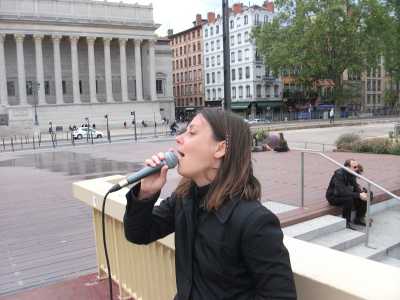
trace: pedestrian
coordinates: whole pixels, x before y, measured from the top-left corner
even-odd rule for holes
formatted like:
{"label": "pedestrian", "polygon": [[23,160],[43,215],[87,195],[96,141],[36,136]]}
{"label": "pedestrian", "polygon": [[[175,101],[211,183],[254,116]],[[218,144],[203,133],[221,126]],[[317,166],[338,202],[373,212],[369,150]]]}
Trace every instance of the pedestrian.
{"label": "pedestrian", "polygon": [[[251,157],[251,135],[248,125],[239,117],[229,112],[213,109],[203,109],[191,121],[185,132],[176,137],[176,154],[179,160],[178,171],[182,179],[172,195],[164,200],[157,207],[155,204],[166,182],[168,167],[164,166],[159,173],[144,178],[126,194],[127,204],[124,219],[124,228],[126,239],[137,244],[149,244],[173,232],[175,233],[175,260],[177,295],[174,299],[279,299],[292,300],[296,299],[295,285],[288,252],[283,243],[283,237],[278,218],[260,202],[261,192],[260,181],[254,176]],[[158,165],[166,158],[162,152],[145,160],[145,165],[153,167]]]}
{"label": "pedestrian", "polygon": [[125,129],[127,128],[127,124],[125,120],[123,124]]}
{"label": "pedestrian", "polygon": [[[367,193],[361,189],[356,180],[355,176],[342,168],[338,168],[334,173],[330,180],[328,188],[326,192],[326,200],[332,205],[342,207],[342,215],[346,220],[346,224],[347,228],[353,229],[351,219],[351,212],[353,207],[356,209],[356,216],[353,224],[365,226],[366,203],[367,197]],[[356,173],[360,172],[358,162],[354,159],[347,159],[343,165]]]}
{"label": "pedestrian", "polygon": [[335,123],[334,122],[334,113],[335,115],[334,110],[334,109],[333,106],[329,112],[330,125],[331,124]]}
{"label": "pedestrian", "polygon": [[277,144],[273,149],[274,151],[279,152],[288,152],[289,150],[289,148],[287,142],[284,137],[283,132],[279,133],[279,139]]}
{"label": "pedestrian", "polygon": [[92,126],[93,129],[97,128],[96,127],[95,123],[93,123]]}

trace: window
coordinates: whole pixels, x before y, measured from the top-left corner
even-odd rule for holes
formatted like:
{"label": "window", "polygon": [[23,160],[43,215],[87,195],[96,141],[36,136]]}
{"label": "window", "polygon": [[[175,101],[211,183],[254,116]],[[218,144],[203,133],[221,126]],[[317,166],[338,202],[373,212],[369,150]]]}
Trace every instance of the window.
{"label": "window", "polygon": [[212,88],[213,100],[217,99],[216,98],[216,89],[214,88],[213,90]]}
{"label": "window", "polygon": [[245,60],[249,60],[250,58],[249,49],[245,49]]}
{"label": "window", "polygon": [[178,48],[181,50],[179,51],[181,56],[182,54],[182,47]]}
{"label": "window", "polygon": [[192,46],[193,52],[197,51],[196,50],[196,45],[194,42]]}
{"label": "window", "polygon": [[197,80],[197,73],[195,69],[193,72],[193,80]]}
{"label": "window", "polygon": [[239,86],[239,98],[243,98],[243,86]]}
{"label": "window", "polygon": [[209,50],[209,45],[210,44],[206,43],[206,52],[210,51]]}
{"label": "window", "polygon": [[274,97],[278,97],[279,95],[279,87],[280,86],[276,85],[274,87]]}
{"label": "window", "polygon": [[249,79],[250,77],[250,68],[251,67],[247,66],[246,65],[245,72],[246,79]]}
{"label": "window", "polygon": [[206,67],[209,67],[209,57],[207,57],[206,60]]}
{"label": "window", "polygon": [[243,77],[243,73],[242,70],[243,72],[242,68],[238,68],[238,80],[241,80]]}
{"label": "window", "polygon": [[191,57],[189,57],[188,60],[188,66],[191,67],[192,66]]}
{"label": "window", "polygon": [[15,96],[15,83],[12,81],[7,81],[7,90],[8,96],[13,97],[11,96]]}
{"label": "window", "polygon": [[212,56],[211,59],[211,66],[214,67],[215,65],[215,56]]}
{"label": "window", "polygon": [[63,95],[67,94],[67,88],[66,81],[62,80],[62,91]]}
{"label": "window", "polygon": [[249,33],[246,31],[244,34],[244,42],[248,42],[249,40]]}
{"label": "window", "polygon": [[261,97],[261,85],[257,85],[256,88],[256,93],[258,98]]}
{"label": "window", "polygon": [[201,54],[198,54],[198,64],[201,64]]}
{"label": "window", "polygon": [[231,46],[234,46],[234,42],[235,44],[234,40],[234,36],[232,35],[230,38],[230,40],[231,44],[230,42]]}
{"label": "window", "polygon": [[163,94],[163,87],[162,80],[158,79],[156,81],[156,90],[157,94]]}
{"label": "window", "polygon": [[246,14],[244,17],[244,25],[247,25],[248,23],[248,17]]}
{"label": "window", "polygon": [[234,27],[234,22],[232,19],[230,22],[230,28],[233,29]]}
{"label": "window", "polygon": [[196,65],[196,56],[193,56],[193,65]]}
{"label": "window", "polygon": [[197,45],[197,50],[200,51],[201,51],[201,45],[199,41]]}
{"label": "window", "polygon": [[213,36],[213,27],[210,27],[210,36]]}
{"label": "window", "polygon": [[198,80],[201,80],[202,78],[202,72],[199,68],[198,73]]}
{"label": "window", "polygon": [[377,96],[377,103],[380,104],[381,104],[381,96],[379,93]]}
{"label": "window", "polygon": [[205,32],[205,37],[208,37],[208,29],[206,27]]}
{"label": "window", "polygon": [[237,36],[237,40],[238,44],[241,44],[242,40],[241,41],[241,36],[240,32]]}
{"label": "window", "polygon": [[32,81],[26,81],[26,94],[29,96],[33,95],[33,90]]}
{"label": "window", "polygon": [[219,99],[222,98],[222,92],[221,88],[218,88],[218,97]]}
{"label": "window", "polygon": [[221,73],[219,70],[217,73],[217,83],[220,83],[221,81]]}
{"label": "window", "polygon": [[214,51],[214,41],[211,41],[211,51]]}
{"label": "window", "polygon": [[216,42],[216,46],[217,50],[220,49],[220,40],[217,40]]}
{"label": "window", "polygon": [[184,54],[186,54],[186,46],[184,46]]}
{"label": "window", "polygon": [[377,91],[381,91],[381,80],[377,80]]}
{"label": "window", "polygon": [[231,53],[231,63],[234,63],[235,61],[235,53],[233,50]]}
{"label": "window", "polygon": [[79,80],[79,93],[82,94],[83,94],[83,91],[82,80]]}
{"label": "window", "polygon": [[232,98],[236,98],[236,87],[232,87]]}
{"label": "window", "polygon": [[96,94],[99,93],[98,85],[98,81],[96,78],[95,85]]}
{"label": "window", "polygon": [[220,55],[218,55],[217,58],[217,65],[219,66],[221,62],[220,61]]}
{"label": "window", "polygon": [[237,17],[236,21],[236,25],[238,29],[240,26],[240,17]]}
{"label": "window", "polygon": [[219,25],[216,25],[216,34],[219,34]]}
{"label": "window", "polygon": [[207,89],[207,99],[210,100],[211,100],[210,93],[210,89]]}
{"label": "window", "polygon": [[268,17],[266,14],[264,17],[264,23],[267,23],[268,21]]}
{"label": "window", "polygon": [[173,74],[173,83],[177,82],[176,81],[175,74]]}
{"label": "window", "polygon": [[231,77],[232,82],[234,80],[236,80],[236,70],[234,69],[233,68],[231,72],[232,76],[231,74],[232,79]]}
{"label": "window", "polygon": [[250,91],[250,87],[248,84],[246,87],[246,97],[251,97]]}
{"label": "window", "polygon": [[[49,81],[45,81],[44,83],[45,89],[45,95],[50,95],[50,85]],[[83,86],[82,88],[82,81],[80,81],[81,82],[80,86],[81,92],[82,95]]]}
{"label": "window", "polygon": [[242,61],[242,50],[238,50],[238,60],[239,62]]}
{"label": "window", "polygon": [[209,84],[210,82],[210,75],[208,72],[206,75],[206,83]]}
{"label": "window", "polygon": [[189,71],[189,81],[192,81],[192,71]]}
{"label": "window", "polygon": [[212,83],[215,83],[215,72],[212,72]]}
{"label": "window", "polygon": [[260,24],[259,19],[259,15],[257,14],[255,14],[254,19],[254,23],[255,25],[259,25]]}

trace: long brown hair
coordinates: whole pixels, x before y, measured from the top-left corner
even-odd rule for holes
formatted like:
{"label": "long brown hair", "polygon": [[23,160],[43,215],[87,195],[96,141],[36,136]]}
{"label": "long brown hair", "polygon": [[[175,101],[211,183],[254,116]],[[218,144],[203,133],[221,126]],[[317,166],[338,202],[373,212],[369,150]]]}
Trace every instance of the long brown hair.
{"label": "long brown hair", "polygon": [[[216,141],[226,141],[226,151],[219,169],[215,178],[211,184],[207,196],[208,199],[207,204],[207,210],[216,210],[226,201],[236,196],[240,197],[243,200],[260,200],[261,196],[261,187],[259,181],[253,174],[253,170],[251,158],[251,135],[249,127],[242,118],[230,112],[227,112],[220,109],[205,108],[199,112],[207,121],[211,127]],[[183,178],[176,189],[176,194],[181,197],[185,196],[190,194],[190,188],[193,182],[187,178]]]}

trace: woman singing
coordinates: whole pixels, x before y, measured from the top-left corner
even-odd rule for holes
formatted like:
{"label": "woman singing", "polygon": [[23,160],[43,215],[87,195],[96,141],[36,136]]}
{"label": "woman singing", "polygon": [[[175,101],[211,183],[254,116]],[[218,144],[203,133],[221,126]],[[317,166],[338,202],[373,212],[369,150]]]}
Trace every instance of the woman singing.
{"label": "woman singing", "polygon": [[[146,177],[128,192],[124,224],[126,239],[137,244],[149,244],[173,232],[175,233],[175,258],[177,294],[175,299],[211,300],[216,299],[296,299],[296,291],[288,253],[282,241],[283,237],[278,218],[260,203],[261,193],[260,183],[253,174],[251,158],[251,135],[248,125],[239,117],[231,113],[215,109],[204,109],[197,114],[188,126],[185,132],[176,137],[176,154],[179,158],[178,171],[182,178],[174,193],[158,206],[154,206],[166,181],[168,169],[165,165],[159,173]],[[159,153],[144,161],[147,166],[157,166],[164,158],[164,153]]]}

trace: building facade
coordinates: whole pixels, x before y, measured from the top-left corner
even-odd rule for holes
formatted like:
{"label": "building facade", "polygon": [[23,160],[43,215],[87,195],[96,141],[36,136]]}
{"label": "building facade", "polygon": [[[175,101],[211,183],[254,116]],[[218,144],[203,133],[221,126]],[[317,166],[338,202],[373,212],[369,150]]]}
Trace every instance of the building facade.
{"label": "building facade", "polygon": [[192,27],[184,31],[174,34],[170,32],[168,37],[170,40],[170,44],[172,51],[173,89],[173,94],[175,98],[176,114],[179,119],[183,119],[190,118],[197,109],[204,106],[203,63],[203,41],[202,26],[204,21],[199,13]]}
{"label": "building facade", "polygon": [[[278,78],[274,78],[257,51],[255,43],[251,37],[252,28],[271,21],[274,15],[274,7],[272,2],[266,2],[261,6],[246,6],[240,3],[233,5],[230,11],[229,24],[230,64],[231,90],[232,109],[246,117],[269,117],[275,110],[279,110],[282,103],[282,83]],[[219,16],[215,17],[215,13],[209,13],[207,23],[203,26],[204,44],[204,58],[205,102],[206,106],[222,106],[224,97],[224,73],[223,50],[223,19]]]}
{"label": "building facade", "polygon": [[159,120],[164,117],[174,119],[174,108],[172,87],[171,51],[167,40],[158,39],[153,32],[160,26],[153,21],[153,9],[151,5],[102,2],[89,0],[28,0],[22,1],[0,0],[0,113],[10,126],[25,127],[33,125],[35,109],[39,126],[47,128],[49,122],[61,126],[81,124],[86,117],[96,124],[105,123],[104,115],[108,113],[111,126],[120,126],[131,119],[130,111],[135,111],[138,120]]}

